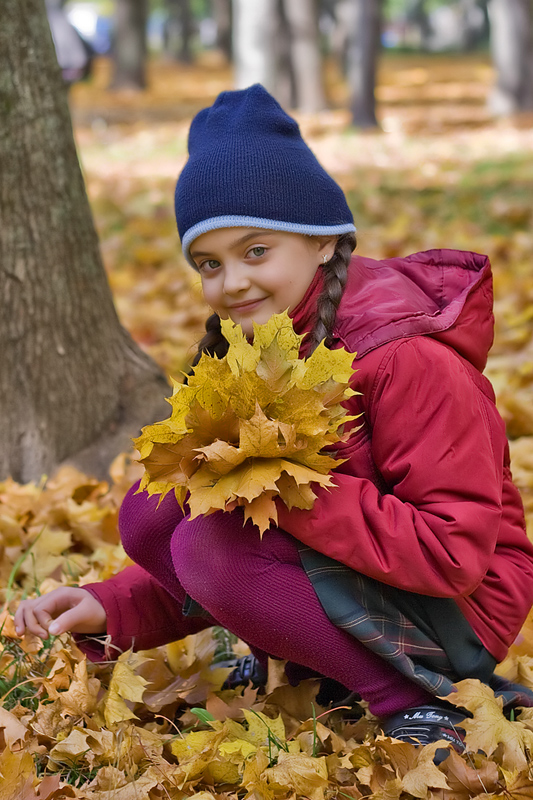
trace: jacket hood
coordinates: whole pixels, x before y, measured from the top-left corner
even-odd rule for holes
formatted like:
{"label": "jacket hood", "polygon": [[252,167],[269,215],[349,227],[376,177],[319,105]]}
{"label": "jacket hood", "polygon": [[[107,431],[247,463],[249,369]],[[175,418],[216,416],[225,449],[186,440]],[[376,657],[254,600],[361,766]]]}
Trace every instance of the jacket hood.
{"label": "jacket hood", "polygon": [[348,282],[337,313],[335,336],[348,350],[357,351],[358,357],[386,343],[401,338],[423,335],[429,335],[454,349],[476,367],[479,371],[483,371],[492,342],[494,329],[492,275],[488,257],[474,253],[444,249],[426,251],[403,258],[396,258],[379,261],[357,256],[350,263]]}

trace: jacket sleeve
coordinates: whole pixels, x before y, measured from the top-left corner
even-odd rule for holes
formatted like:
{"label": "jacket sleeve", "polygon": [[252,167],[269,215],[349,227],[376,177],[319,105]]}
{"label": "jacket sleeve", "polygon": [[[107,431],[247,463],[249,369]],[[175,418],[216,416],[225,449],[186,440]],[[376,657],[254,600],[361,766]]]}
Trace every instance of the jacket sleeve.
{"label": "jacket sleeve", "polygon": [[[308,546],[378,581],[420,594],[449,598],[470,594],[483,579],[496,545],[500,525],[504,436],[503,423],[491,399],[485,396],[461,359],[448,348],[426,337],[416,337],[389,345],[372,378],[365,387],[366,423],[371,429],[372,457],[389,490],[382,494],[371,479],[348,474],[350,469],[332,473],[337,486],[331,490],[316,488],[317,498],[311,511],[289,510],[278,502],[279,526]],[[349,446],[343,456],[349,458]]]}
{"label": "jacket sleeve", "polygon": [[107,619],[107,635],[94,637],[80,634],[75,635],[76,642],[89,659],[96,662],[116,659],[120,653],[132,648],[136,650],[147,650],[185,637],[215,623],[196,617],[183,617],[182,606],[186,596],[184,591],[182,599],[173,597],[147,572],[137,564],[126,568],[113,577],[100,583],[87,584],[83,588],[90,592],[105,608]]}

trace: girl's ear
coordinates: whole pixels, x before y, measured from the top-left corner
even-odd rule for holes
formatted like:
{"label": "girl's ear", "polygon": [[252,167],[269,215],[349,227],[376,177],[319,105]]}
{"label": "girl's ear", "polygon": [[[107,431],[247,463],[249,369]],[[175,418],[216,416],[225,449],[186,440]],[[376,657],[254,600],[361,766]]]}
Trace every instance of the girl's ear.
{"label": "girl's ear", "polygon": [[315,237],[318,244],[318,250],[319,260],[321,264],[326,263],[331,259],[334,254],[338,239],[338,236],[319,236]]}

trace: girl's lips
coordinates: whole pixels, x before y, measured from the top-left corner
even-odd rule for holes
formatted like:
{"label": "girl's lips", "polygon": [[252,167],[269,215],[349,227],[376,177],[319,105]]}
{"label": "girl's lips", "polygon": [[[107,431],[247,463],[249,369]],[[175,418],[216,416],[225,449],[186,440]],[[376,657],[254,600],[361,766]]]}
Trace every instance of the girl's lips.
{"label": "girl's lips", "polygon": [[241,313],[250,311],[254,310],[263,302],[265,298],[261,298],[259,299],[250,301],[245,303],[235,304],[229,307],[229,310],[236,311]]}

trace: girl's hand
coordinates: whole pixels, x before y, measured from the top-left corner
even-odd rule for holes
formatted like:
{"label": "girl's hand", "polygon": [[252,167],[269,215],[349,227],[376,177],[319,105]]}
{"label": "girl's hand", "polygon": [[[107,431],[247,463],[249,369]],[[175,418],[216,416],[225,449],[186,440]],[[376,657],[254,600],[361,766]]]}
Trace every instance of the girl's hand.
{"label": "girl's hand", "polygon": [[69,587],[60,587],[47,594],[34,599],[22,601],[17,609],[14,619],[15,628],[18,635],[22,636],[27,631],[45,640],[50,635],[59,635],[68,631],[79,633],[101,634],[106,632],[106,613],[100,602],[89,592],[81,588]]}

